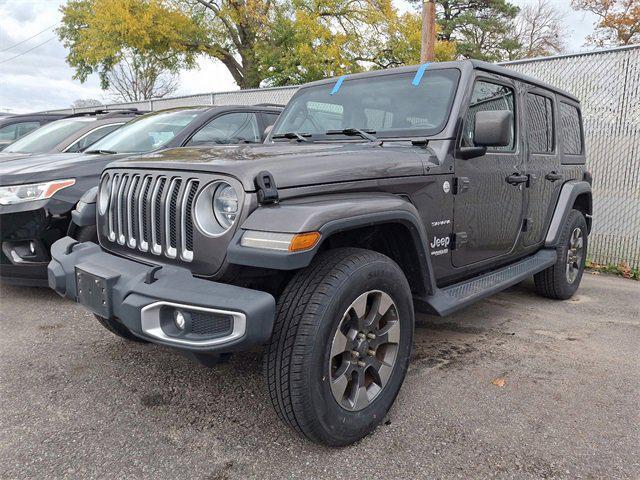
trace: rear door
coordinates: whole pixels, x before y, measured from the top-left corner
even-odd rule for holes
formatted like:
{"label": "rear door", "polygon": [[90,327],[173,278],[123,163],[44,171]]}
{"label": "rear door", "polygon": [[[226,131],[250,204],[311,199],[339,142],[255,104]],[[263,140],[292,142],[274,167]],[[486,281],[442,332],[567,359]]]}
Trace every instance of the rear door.
{"label": "rear door", "polygon": [[555,94],[542,89],[530,87],[525,94],[525,117],[528,146],[528,150],[526,171],[529,178],[527,193],[527,204],[524,225],[523,242],[525,246],[532,246],[542,242],[551,216],[549,212],[555,202],[562,183],[560,160],[557,145],[557,107]]}
{"label": "rear door", "polygon": [[524,192],[524,183],[511,184],[506,180],[511,176],[522,176],[525,166],[520,130],[517,126],[521,109],[514,82],[509,79],[492,75],[478,74],[468,97],[468,105],[463,121],[460,146],[475,146],[473,136],[476,112],[487,110],[509,110],[513,112],[511,144],[504,147],[489,147],[485,155],[470,159],[455,158],[456,190],[454,201],[454,228],[456,248],[452,252],[452,261],[454,266],[460,267],[495,258],[512,252],[518,240],[522,223]]}

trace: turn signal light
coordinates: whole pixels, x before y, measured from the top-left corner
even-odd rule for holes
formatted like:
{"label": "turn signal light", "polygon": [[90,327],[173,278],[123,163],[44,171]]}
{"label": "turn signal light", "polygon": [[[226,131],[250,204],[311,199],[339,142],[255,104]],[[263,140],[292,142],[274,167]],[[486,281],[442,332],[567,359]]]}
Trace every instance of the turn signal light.
{"label": "turn signal light", "polygon": [[298,251],[307,250],[313,248],[318,242],[321,236],[319,232],[310,232],[304,233],[296,234],[291,241],[289,247],[289,251],[293,252]]}

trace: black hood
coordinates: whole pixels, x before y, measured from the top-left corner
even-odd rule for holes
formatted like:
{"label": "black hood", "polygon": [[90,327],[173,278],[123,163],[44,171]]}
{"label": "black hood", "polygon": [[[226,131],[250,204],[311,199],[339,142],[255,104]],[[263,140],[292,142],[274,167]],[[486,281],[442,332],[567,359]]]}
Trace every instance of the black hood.
{"label": "black hood", "polygon": [[433,154],[433,150],[415,146],[408,142],[386,142],[382,146],[377,142],[349,142],[299,143],[278,142],[271,144],[190,148],[175,148],[129,158],[109,166],[116,168],[136,168],[198,171],[232,176],[241,181],[246,191],[255,191],[254,180],[258,173],[265,170],[272,174],[279,188],[382,178],[423,175],[424,165]]}
{"label": "black hood", "polygon": [[49,153],[4,160],[0,162],[0,185],[13,185],[68,178],[86,177],[93,176],[99,178],[100,173],[109,162],[127,156],[126,154],[113,155],[73,153]]}

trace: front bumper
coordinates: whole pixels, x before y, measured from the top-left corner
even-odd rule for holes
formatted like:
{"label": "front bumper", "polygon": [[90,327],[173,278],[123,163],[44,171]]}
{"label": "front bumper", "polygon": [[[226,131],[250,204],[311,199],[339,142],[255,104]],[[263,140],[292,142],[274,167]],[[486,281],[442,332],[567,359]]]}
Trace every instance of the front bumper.
{"label": "front bumper", "polygon": [[[136,335],[149,341],[197,353],[221,353],[244,350],[267,342],[271,335],[275,314],[275,298],[267,293],[236,286],[195,278],[187,268],[168,265],[161,267],[144,264],[108,253],[92,242],[79,243],[68,236],[53,244],[51,251],[52,259],[48,269],[49,286],[62,296],[80,303],[95,313],[117,319]],[[218,323],[231,320],[228,330],[219,334],[200,336],[189,330],[190,320],[184,331],[178,331],[166,322],[166,315],[177,310],[185,312],[189,318],[198,318],[198,332],[208,329],[207,322]]]}

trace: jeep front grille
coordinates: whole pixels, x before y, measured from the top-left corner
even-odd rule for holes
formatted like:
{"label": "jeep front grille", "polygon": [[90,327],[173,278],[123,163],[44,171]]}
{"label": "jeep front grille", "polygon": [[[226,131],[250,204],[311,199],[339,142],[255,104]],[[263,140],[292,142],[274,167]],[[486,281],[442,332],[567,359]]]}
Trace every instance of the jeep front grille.
{"label": "jeep front grille", "polygon": [[192,211],[195,197],[199,187],[199,181],[178,176],[128,173],[114,173],[110,182],[103,183],[102,188],[108,188],[109,205],[105,213],[108,232],[108,240],[130,248],[174,259],[178,258],[185,261],[193,261],[193,218]]}

